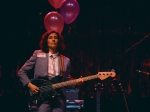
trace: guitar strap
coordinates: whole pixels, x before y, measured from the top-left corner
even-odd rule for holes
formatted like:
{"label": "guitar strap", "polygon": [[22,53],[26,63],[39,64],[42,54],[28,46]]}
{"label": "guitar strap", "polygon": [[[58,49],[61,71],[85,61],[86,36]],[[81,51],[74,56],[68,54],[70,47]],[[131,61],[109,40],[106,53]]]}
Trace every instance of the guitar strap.
{"label": "guitar strap", "polygon": [[60,64],[60,75],[63,76],[64,76],[64,59],[63,55],[60,54],[59,56]]}

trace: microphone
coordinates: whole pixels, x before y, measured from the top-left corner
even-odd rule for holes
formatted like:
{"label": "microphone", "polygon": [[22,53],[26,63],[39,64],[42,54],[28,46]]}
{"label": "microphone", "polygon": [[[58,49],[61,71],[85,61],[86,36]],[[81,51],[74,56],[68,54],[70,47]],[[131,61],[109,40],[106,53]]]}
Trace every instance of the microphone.
{"label": "microphone", "polygon": [[142,71],[140,70],[135,70],[139,73],[142,73],[148,75],[149,75],[149,72]]}

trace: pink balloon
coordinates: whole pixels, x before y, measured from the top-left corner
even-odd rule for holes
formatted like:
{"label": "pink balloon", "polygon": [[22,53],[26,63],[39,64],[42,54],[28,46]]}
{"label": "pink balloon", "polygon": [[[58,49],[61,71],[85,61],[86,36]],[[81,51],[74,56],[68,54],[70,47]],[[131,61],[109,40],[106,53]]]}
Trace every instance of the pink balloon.
{"label": "pink balloon", "polygon": [[49,3],[56,9],[60,8],[62,4],[65,0],[48,0]]}
{"label": "pink balloon", "polygon": [[62,16],[66,24],[69,24],[73,22],[77,17],[79,13],[80,9],[78,2],[75,0],[66,0],[66,2],[65,0],[60,8],[60,13]]}
{"label": "pink balloon", "polygon": [[52,30],[59,32],[61,34],[62,31],[64,27],[64,21],[62,17],[58,12],[52,11],[53,12],[49,12],[45,17],[44,20],[44,24],[45,28],[47,31]]}

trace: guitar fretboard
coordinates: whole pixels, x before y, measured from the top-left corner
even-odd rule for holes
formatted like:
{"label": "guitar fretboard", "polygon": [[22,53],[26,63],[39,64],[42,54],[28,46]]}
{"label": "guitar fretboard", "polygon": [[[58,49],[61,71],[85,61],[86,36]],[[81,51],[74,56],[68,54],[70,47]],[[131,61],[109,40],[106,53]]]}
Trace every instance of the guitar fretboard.
{"label": "guitar fretboard", "polygon": [[[71,85],[75,85],[77,81],[77,79],[73,79],[75,80],[67,81],[55,84],[52,85],[53,89],[55,89],[67,86]],[[84,77],[83,76],[83,81],[86,81],[98,78],[97,74],[95,75]]]}

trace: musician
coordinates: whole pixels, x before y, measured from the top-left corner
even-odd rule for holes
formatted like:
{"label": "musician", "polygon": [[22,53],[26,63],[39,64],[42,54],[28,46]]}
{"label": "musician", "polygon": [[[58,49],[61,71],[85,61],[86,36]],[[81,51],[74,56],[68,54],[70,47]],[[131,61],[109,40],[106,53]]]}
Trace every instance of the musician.
{"label": "musician", "polygon": [[[35,50],[33,54],[30,58],[31,59],[27,60],[20,70],[19,69],[18,75],[23,85],[24,86],[26,86],[30,89],[33,94],[37,94],[39,90],[39,88],[35,85],[31,83],[31,81],[28,76],[28,72],[32,69],[34,69],[34,79],[38,79],[40,77],[47,77],[47,79],[51,79],[51,77],[62,75],[62,79],[61,81],[69,80],[71,78],[70,73],[71,67],[69,58],[60,54],[61,51],[64,50],[65,46],[63,38],[58,32],[54,31],[48,31],[42,35],[40,43],[40,50]],[[39,105],[38,106],[37,111],[40,112],[65,112],[65,102],[66,102],[63,96],[65,95],[64,87],[63,89],[62,87],[61,92],[62,96],[54,101],[46,101]],[[80,85],[83,84],[83,79],[81,78],[79,78],[76,83],[76,85]],[[63,61],[60,61],[61,60]]]}

